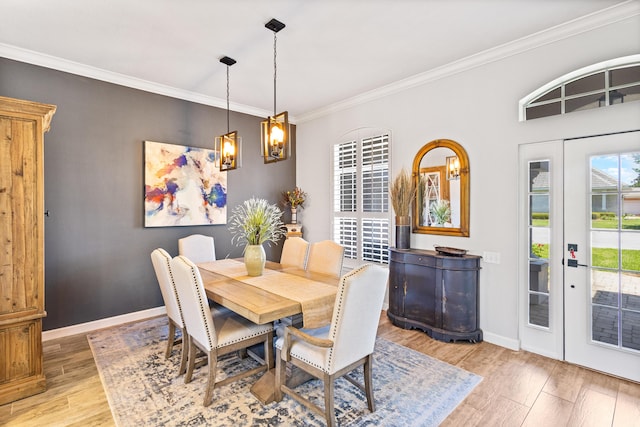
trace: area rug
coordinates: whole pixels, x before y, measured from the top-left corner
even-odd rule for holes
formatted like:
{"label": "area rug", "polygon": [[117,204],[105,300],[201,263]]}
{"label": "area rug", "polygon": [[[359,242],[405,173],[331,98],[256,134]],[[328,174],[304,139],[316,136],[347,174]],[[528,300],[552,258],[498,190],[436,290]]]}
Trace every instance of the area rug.
{"label": "area rug", "polygon": [[[152,319],[89,333],[88,338],[112,412],[116,425],[125,426],[325,426],[324,420],[287,396],[280,402],[263,405],[250,393],[250,387],[260,374],[215,389],[213,402],[208,408],[202,406],[208,367],[204,366],[195,371],[192,382],[184,385],[184,376],[177,377],[179,358],[175,351],[169,359],[163,358],[167,343],[168,325],[165,317]],[[384,339],[378,337],[374,355],[373,380],[376,412],[368,412],[364,393],[343,378],[335,382],[335,407],[338,424],[342,426],[438,426],[483,378],[476,375]],[[258,364],[252,359],[231,355],[218,362],[219,378]],[[295,389],[315,399],[318,404],[323,405],[323,388],[320,380],[312,380]],[[351,374],[362,381],[362,371]]]}

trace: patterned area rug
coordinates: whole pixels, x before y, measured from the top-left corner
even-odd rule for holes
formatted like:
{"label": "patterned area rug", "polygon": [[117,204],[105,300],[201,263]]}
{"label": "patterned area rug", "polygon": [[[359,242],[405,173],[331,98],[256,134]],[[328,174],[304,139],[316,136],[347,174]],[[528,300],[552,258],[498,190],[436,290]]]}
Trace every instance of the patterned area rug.
{"label": "patterned area rug", "polygon": [[[206,425],[225,426],[325,426],[325,421],[287,396],[280,402],[263,405],[250,393],[250,387],[260,374],[215,389],[213,403],[207,408],[202,406],[208,366],[196,369],[192,383],[184,384],[183,376],[177,377],[179,358],[175,351],[167,361],[164,357],[168,331],[166,317],[152,319],[90,333],[88,338],[117,426],[192,426]],[[373,379],[376,410],[373,414],[368,411],[364,394],[346,380],[340,379],[335,382],[335,407],[338,423],[342,426],[438,426],[483,378],[476,375],[378,337],[374,356]],[[241,359],[231,355],[218,362],[219,377],[258,364],[252,358]],[[322,382],[315,380],[299,386],[297,390],[316,399],[316,403],[323,407],[323,391]],[[362,381],[362,370],[354,374]]]}

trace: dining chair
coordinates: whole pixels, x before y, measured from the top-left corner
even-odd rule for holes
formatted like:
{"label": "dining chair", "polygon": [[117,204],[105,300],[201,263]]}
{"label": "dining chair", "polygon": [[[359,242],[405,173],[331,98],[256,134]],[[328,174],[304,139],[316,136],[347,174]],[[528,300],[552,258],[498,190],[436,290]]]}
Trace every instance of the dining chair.
{"label": "dining chair", "polygon": [[[180,357],[180,366],[178,375],[182,374],[186,371],[187,357],[187,340],[184,338],[187,336],[180,304],[177,296],[170,265],[171,257],[163,248],[157,248],[151,252],[151,259],[165,305],[169,326],[167,348],[165,352],[165,359],[169,358],[173,349],[176,344],[181,344]],[[180,331],[180,337],[176,337],[176,331]]]}
{"label": "dining chair", "polygon": [[331,240],[323,240],[325,241],[316,242],[310,245],[310,248],[306,267],[307,271],[329,275],[339,278],[342,274],[343,261],[344,257],[344,247]]}
{"label": "dining chair", "polygon": [[[331,325],[317,329],[297,329],[291,326],[285,327],[284,336],[276,339],[276,372],[275,401],[281,401],[284,393],[313,411],[325,417],[328,426],[336,425],[334,406],[334,380],[343,376],[366,394],[369,411],[375,411],[372,381],[372,371],[373,355],[378,325],[387,286],[388,270],[378,265],[366,264],[342,276],[338,288]],[[288,363],[323,381],[324,385],[324,410],[286,385],[286,375]],[[347,374],[362,365],[364,366],[364,385]]]}
{"label": "dining chair", "polygon": [[304,270],[306,266],[309,247],[309,242],[300,237],[288,237],[284,242],[283,248],[280,260],[280,264],[286,267],[295,267]]}
{"label": "dining chair", "polygon": [[[198,349],[205,353],[209,369],[206,389],[203,405],[207,406],[212,403],[213,391],[216,386],[222,386],[229,383],[263,371],[267,371],[273,367],[273,328],[272,324],[258,325],[229,310],[212,313],[209,309],[202,279],[198,267],[190,260],[184,256],[179,256],[170,261],[178,295],[181,305],[187,332],[189,354],[187,368],[185,376],[185,383],[189,383],[192,378]],[[260,366],[249,369],[216,382],[217,362],[220,356],[234,352],[241,352],[252,346],[260,343],[264,344],[264,358],[259,357],[251,352],[247,353],[260,362]]]}
{"label": "dining chair", "polygon": [[185,256],[196,264],[204,262],[216,261],[214,238],[210,236],[206,236],[201,234],[194,234],[178,240],[179,254]]}

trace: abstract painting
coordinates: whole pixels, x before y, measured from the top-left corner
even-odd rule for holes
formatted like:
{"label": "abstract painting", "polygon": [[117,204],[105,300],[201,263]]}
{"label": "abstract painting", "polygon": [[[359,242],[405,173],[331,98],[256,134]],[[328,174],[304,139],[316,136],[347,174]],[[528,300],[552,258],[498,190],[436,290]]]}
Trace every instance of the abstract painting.
{"label": "abstract painting", "polygon": [[221,172],[216,164],[217,152],[212,150],[148,141],[144,141],[145,170],[145,193],[144,197],[145,213],[145,227],[191,226],[200,225],[227,224],[227,172]]}

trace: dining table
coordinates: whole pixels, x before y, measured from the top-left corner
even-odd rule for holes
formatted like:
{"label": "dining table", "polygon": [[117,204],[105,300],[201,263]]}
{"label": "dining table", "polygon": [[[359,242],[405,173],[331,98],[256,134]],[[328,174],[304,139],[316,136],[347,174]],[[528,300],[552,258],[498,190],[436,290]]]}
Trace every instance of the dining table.
{"label": "dining table", "polygon": [[[266,262],[263,274],[259,276],[249,276],[242,259],[223,259],[197,264],[208,298],[257,324],[264,324],[279,321],[298,327],[315,328],[326,326],[331,322],[339,277],[315,273],[269,261]],[[264,405],[273,402],[275,394],[275,377],[273,368],[257,380],[251,387],[251,391]],[[305,380],[302,375],[292,381],[301,382]]]}

